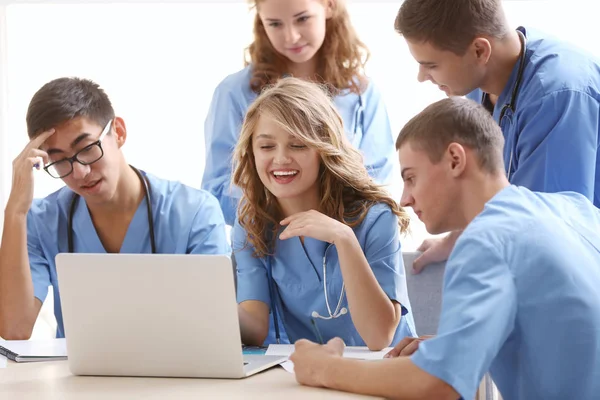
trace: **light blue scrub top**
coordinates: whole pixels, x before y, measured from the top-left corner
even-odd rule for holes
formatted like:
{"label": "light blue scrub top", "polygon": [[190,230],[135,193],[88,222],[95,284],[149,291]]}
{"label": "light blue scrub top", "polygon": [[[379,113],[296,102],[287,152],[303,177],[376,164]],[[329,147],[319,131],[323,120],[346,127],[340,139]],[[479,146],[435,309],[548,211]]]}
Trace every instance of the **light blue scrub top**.
{"label": "light blue scrub top", "polygon": [[441,319],[437,336],[422,343],[411,359],[418,367],[448,383],[465,399],[472,399],[483,376],[488,370],[505,400],[599,399],[600,392],[600,211],[579,193],[567,192],[550,194],[532,192],[523,187],[509,186],[493,197],[460,236],[447,263],[444,281]]}
{"label": "light blue scrub top", "polygon": [[[323,287],[323,258],[329,243],[305,237],[303,246],[299,238],[276,241],[275,255],[271,258],[272,272],[277,299],[278,316],[285,330],[281,334],[283,342],[293,343],[299,339],[305,338],[317,342],[318,338],[311,321],[312,311],[317,311],[321,316],[329,317]],[[353,229],[379,284],[390,299],[399,302],[403,307],[403,315],[393,339],[392,345],[406,336],[414,336],[415,330],[408,295],[399,237],[398,220],[386,204],[377,204],[370,209],[362,223]],[[271,305],[267,272],[267,258],[253,258],[254,248],[246,241],[247,233],[236,220],[233,236],[233,244],[238,276],[237,298],[239,303],[249,300],[256,300]],[[352,321],[346,295],[341,306],[348,308],[348,313],[335,319],[325,320],[313,318],[324,341],[340,336],[349,346],[365,346]],[[327,273],[327,290],[331,311],[334,312],[339,300],[343,281],[336,248],[332,244],[326,253]],[[265,344],[276,343],[271,314],[270,332]]]}
{"label": "light blue scrub top", "polygon": [[[499,120],[503,106],[510,102],[512,92],[517,80],[519,62],[515,65],[507,85],[499,97],[492,115],[502,128],[505,140],[504,161],[506,168],[510,166],[510,183],[543,192],[574,191],[584,195],[600,208],[600,158],[598,154],[600,131],[600,60],[574,46],[534,30],[520,28],[527,38],[524,72],[516,100],[516,114],[508,110],[503,121]],[[480,104],[482,99],[482,91],[478,89],[466,96]]]}
{"label": "light blue scrub top", "polygon": [[[242,70],[226,77],[217,87],[214,93],[204,128],[206,161],[202,184],[202,188],[212,193],[219,200],[227,225],[234,225],[237,207],[242,192],[231,184],[232,164],[232,155],[238,140],[247,109],[258,95],[249,88],[252,71],[250,65]],[[378,183],[388,185],[392,183],[395,155],[395,147],[387,112],[379,91],[373,82],[371,82],[361,96],[348,92],[333,99],[343,119],[347,137],[363,154],[365,166]]]}
{"label": "light blue scrub top", "polygon": [[[177,182],[160,179],[147,174],[150,185],[153,218],[157,252],[168,254],[231,254],[227,238],[223,216],[217,200],[207,192],[189,187]],[[55,262],[56,255],[61,252],[68,252],[68,222],[70,206],[74,193],[66,186],[45,198],[34,200],[27,219],[28,239],[28,252],[35,297],[44,302],[51,284],[54,289],[54,311],[57,322],[57,337],[61,338],[65,337]],[[95,230],[84,198],[80,198],[73,217],[73,229],[74,251],[78,253],[102,253],[106,252]],[[151,253],[150,237],[146,202],[144,198],[140,204],[130,224],[122,245],[120,253]]]}

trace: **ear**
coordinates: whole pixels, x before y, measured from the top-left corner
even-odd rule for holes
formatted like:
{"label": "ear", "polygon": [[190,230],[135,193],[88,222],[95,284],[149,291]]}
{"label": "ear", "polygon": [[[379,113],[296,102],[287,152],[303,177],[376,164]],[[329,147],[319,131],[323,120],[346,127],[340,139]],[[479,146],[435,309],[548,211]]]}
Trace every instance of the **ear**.
{"label": "ear", "polygon": [[325,13],[326,19],[330,19],[333,16],[334,10],[336,6],[336,0],[326,0],[325,5]]}
{"label": "ear", "polygon": [[473,53],[478,64],[483,65],[487,64],[491,56],[492,50],[491,42],[487,39],[482,37],[478,37],[474,39],[474,40],[471,46]]}
{"label": "ear", "polygon": [[113,132],[115,135],[118,147],[120,148],[124,145],[126,141],[127,133],[126,126],[124,120],[120,117],[115,117],[113,124]]}
{"label": "ear", "polygon": [[446,156],[448,161],[449,169],[451,176],[457,178],[463,174],[465,170],[467,161],[465,148],[461,145],[454,142],[449,145],[447,149]]}

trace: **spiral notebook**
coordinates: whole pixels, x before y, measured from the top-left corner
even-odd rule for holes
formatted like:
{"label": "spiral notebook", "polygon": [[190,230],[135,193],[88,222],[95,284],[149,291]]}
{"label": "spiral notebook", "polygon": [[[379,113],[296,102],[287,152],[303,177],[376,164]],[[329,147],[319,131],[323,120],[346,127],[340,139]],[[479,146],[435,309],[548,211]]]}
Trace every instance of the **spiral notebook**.
{"label": "spiral notebook", "polygon": [[65,339],[52,339],[50,340],[0,340],[0,354],[15,362],[33,362],[46,361],[67,360],[67,352]]}

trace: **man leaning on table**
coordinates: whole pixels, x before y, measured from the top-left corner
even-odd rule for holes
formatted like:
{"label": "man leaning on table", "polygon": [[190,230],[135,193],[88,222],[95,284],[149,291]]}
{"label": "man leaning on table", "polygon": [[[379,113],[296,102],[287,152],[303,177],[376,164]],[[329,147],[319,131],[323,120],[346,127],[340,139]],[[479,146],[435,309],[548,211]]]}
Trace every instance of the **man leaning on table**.
{"label": "man leaning on table", "polygon": [[397,141],[404,185],[402,204],[413,208],[431,234],[464,229],[447,263],[444,281],[441,317],[437,336],[427,339],[407,338],[399,343],[386,360],[369,362],[341,358],[344,344],[337,338],[322,347],[304,340],[297,342],[292,356],[297,380],[303,384],[400,399],[472,399],[484,374],[489,371],[504,399],[566,399],[593,400],[600,394],[600,211],[584,196],[575,192],[541,193],[508,184],[502,156],[503,140],[501,129],[483,107],[468,99],[450,98],[430,105],[403,128]]}

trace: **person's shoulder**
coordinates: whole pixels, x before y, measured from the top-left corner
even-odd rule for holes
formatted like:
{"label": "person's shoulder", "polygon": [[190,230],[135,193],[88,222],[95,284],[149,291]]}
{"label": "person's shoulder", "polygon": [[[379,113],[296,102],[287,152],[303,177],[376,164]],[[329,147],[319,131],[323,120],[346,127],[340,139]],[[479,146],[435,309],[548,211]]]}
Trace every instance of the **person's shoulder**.
{"label": "person's shoulder", "polygon": [[48,214],[57,214],[62,210],[66,209],[74,197],[74,192],[65,186],[59,189],[43,198],[37,198],[33,199],[29,212],[29,216],[38,218]]}
{"label": "person's shoulder", "polygon": [[379,99],[381,96],[381,92],[380,87],[377,81],[373,77],[366,75],[362,75],[354,78],[356,82],[360,86],[362,90],[359,94],[368,100],[374,98]]}
{"label": "person's shoulder", "polygon": [[535,196],[532,196],[532,192],[525,188],[511,185],[504,188],[487,202],[482,210],[469,224],[459,238],[459,240],[471,240],[486,242],[496,247],[502,247],[514,237],[522,233],[532,222],[535,218],[531,211],[535,202]]}
{"label": "person's shoulder", "polygon": [[192,187],[179,181],[160,178],[149,173],[145,173],[148,179],[151,192],[154,197],[153,202],[163,207],[168,206],[183,207],[193,209],[197,209],[201,206],[205,208],[219,208],[218,200],[209,192],[203,189]]}
{"label": "person's shoulder", "polygon": [[379,202],[370,206],[363,220],[356,228],[356,232],[365,231],[369,231],[374,225],[392,227],[397,230],[398,224],[398,217],[393,212],[391,208],[387,203]]}
{"label": "person's shoulder", "polygon": [[495,247],[507,249],[514,247],[532,246],[550,236],[563,229],[567,229],[568,220],[575,214],[579,214],[585,201],[593,208],[593,206],[585,197],[576,193],[549,193],[535,192],[525,187],[510,185],[502,190],[486,203],[481,213],[475,217],[467,227],[459,239],[464,238],[489,243]]}
{"label": "person's shoulder", "polygon": [[529,28],[523,28],[527,36],[527,54],[530,58],[529,89],[536,98],[554,94],[568,94],[574,92],[584,93],[598,100],[600,91],[600,60],[592,54],[573,44],[537,30]]}
{"label": "person's shoulder", "polygon": [[252,92],[250,86],[250,82],[252,75],[252,69],[250,65],[249,65],[234,73],[228,74],[225,78],[221,80],[217,86],[216,90],[217,92],[228,93],[232,94],[241,92],[246,93]]}

